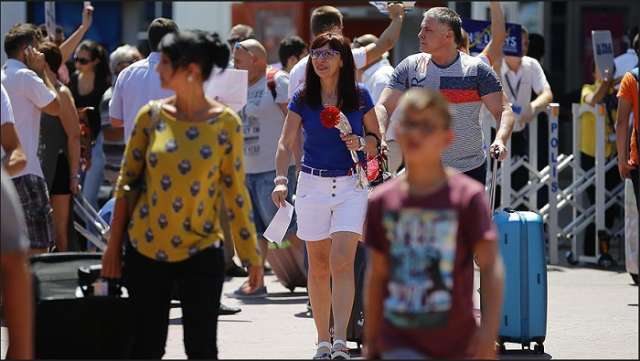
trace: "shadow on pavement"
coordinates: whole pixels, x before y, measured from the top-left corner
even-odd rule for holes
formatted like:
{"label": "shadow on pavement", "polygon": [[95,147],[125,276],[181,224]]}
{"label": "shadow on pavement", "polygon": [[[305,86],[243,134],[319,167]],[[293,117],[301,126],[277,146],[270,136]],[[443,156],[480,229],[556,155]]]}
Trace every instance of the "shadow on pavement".
{"label": "shadow on pavement", "polygon": [[269,298],[278,298],[295,297],[299,297],[303,296],[307,297],[308,296],[307,292],[275,292],[273,293],[269,292],[267,296]]}
{"label": "shadow on pavement", "polygon": [[548,360],[553,359],[551,355],[547,353],[539,354],[533,351],[525,350],[507,350],[507,351],[498,355],[498,359],[503,360]]}
{"label": "shadow on pavement", "polygon": [[270,304],[281,304],[279,305],[288,304],[306,304],[308,300],[305,296],[305,298],[301,298],[283,299],[273,298],[269,295],[264,298],[235,298],[245,304],[251,305]]}
{"label": "shadow on pavement", "polygon": [[301,318],[312,318],[312,313],[308,311],[304,311],[294,314],[294,317]]}

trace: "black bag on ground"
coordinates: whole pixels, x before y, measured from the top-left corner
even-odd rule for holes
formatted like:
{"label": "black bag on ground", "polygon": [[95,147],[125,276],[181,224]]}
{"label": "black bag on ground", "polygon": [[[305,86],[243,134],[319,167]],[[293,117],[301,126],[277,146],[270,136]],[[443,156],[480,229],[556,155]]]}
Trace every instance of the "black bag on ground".
{"label": "black bag on ground", "polygon": [[[127,291],[115,282],[109,282],[106,296],[94,296],[92,284],[99,278],[101,257],[102,253],[75,253],[69,252],[38,255],[31,258],[35,300],[35,358],[97,359],[128,358],[132,343],[132,316]],[[81,283],[79,275],[83,276]]]}
{"label": "black bag on ground", "polygon": [[358,244],[354,266],[355,284],[355,291],[354,302],[347,330],[347,341],[356,342],[360,349],[363,340],[364,314],[364,286],[367,262],[366,247],[360,241]]}

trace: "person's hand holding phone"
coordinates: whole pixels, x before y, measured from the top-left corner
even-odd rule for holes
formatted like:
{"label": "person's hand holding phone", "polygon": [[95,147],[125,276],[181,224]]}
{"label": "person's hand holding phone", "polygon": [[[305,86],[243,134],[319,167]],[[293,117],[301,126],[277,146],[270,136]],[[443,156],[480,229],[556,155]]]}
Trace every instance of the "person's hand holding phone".
{"label": "person's hand holding phone", "polygon": [[44,71],[46,63],[45,61],[44,54],[38,51],[30,44],[25,50],[25,54],[26,64],[29,68],[37,73],[37,74],[42,75]]}
{"label": "person's hand holding phone", "polygon": [[82,15],[82,26],[87,30],[89,29],[92,23],[92,17],[94,9],[90,1],[85,1],[84,4]]}

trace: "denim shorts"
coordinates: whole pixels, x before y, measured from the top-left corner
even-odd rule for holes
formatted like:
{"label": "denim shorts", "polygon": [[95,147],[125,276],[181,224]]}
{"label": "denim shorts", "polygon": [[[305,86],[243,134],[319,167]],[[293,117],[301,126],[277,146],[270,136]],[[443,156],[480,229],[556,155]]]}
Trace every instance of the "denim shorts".
{"label": "denim shorts", "polygon": [[[253,211],[253,216],[256,229],[259,238],[261,238],[266,229],[279,208],[273,202],[271,194],[274,188],[274,179],[277,173],[275,171],[246,175],[246,185],[252,201]],[[288,170],[288,192],[287,201],[292,204],[292,196],[296,191],[297,180],[295,174],[295,167],[291,166]],[[289,233],[297,230],[295,213],[288,231]]]}

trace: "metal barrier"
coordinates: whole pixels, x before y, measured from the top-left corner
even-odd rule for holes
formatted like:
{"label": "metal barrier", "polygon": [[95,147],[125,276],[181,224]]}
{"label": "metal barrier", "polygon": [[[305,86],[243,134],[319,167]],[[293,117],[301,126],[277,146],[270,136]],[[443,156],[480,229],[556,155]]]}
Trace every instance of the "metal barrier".
{"label": "metal barrier", "polygon": [[[600,254],[599,237],[595,237],[595,256],[581,255],[577,247],[579,236],[583,235],[588,225],[595,221],[596,232],[605,231],[605,211],[610,207],[616,205],[624,206],[624,187],[622,183],[610,190],[605,186],[605,175],[608,170],[617,166],[617,158],[613,157],[607,161],[605,154],[605,145],[607,141],[605,134],[605,105],[599,104],[595,107],[584,104],[572,104],[572,154],[561,154],[559,147],[559,103],[552,103],[547,107],[549,137],[548,141],[549,155],[549,164],[540,170],[537,166],[538,139],[536,119],[529,124],[529,157],[508,157],[502,163],[498,176],[501,192],[499,208],[517,208],[523,205],[527,208],[540,214],[547,227],[550,264],[559,264],[559,240],[571,241],[571,252],[567,256],[568,261],[572,263],[578,262],[595,263],[607,268],[613,261],[609,254]],[[581,115],[588,112],[593,113],[596,119],[596,148],[595,165],[592,169],[585,171],[581,168],[580,156],[581,130]],[[526,168],[529,175],[529,182],[519,190],[513,190],[511,186],[511,173],[522,167]],[[583,206],[581,196],[592,184],[595,188],[595,201],[593,205]],[[544,186],[548,187],[548,204],[537,208],[537,194]],[[569,168],[572,172],[570,183],[562,188],[558,175]],[[559,212],[567,207],[572,207],[571,219],[559,219]],[[483,124],[484,139],[490,139],[490,125]],[[622,234],[623,230],[622,226],[609,234],[611,236]],[[490,168],[486,177],[491,177]],[[511,150],[511,142],[506,146]]]}

